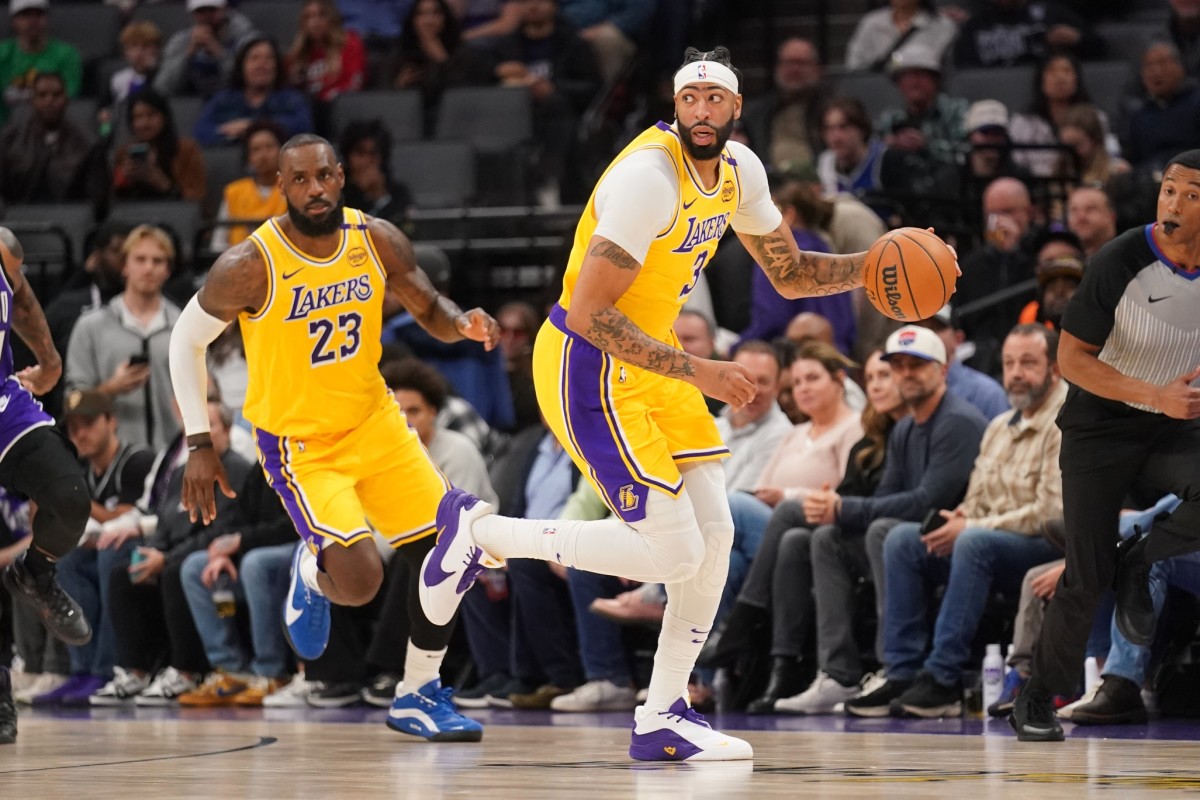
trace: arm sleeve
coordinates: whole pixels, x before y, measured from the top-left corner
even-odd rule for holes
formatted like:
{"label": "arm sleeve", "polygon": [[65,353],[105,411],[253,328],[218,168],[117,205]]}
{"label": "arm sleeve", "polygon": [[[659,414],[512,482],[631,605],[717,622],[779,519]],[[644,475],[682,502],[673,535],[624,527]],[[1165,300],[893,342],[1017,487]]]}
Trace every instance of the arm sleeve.
{"label": "arm sleeve", "polygon": [[597,187],[594,205],[598,221],[594,234],[614,242],[640,263],[644,262],[651,244],[671,223],[679,203],[678,178],[666,154],[657,150],[646,150],[628,155],[612,168]]}
{"label": "arm sleeve", "polygon": [[730,152],[737,163],[738,175],[741,182],[741,197],[739,206],[731,221],[732,226],[736,232],[749,235],[762,235],[777,229],[782,222],[782,215],[771,196],[766,171],[760,159],[747,146],[731,141],[728,146]]}
{"label": "arm sleeve", "polygon": [[185,435],[204,433],[210,430],[207,407],[207,371],[205,357],[207,346],[224,331],[228,323],[207,313],[200,305],[197,297],[193,296],[175,324],[170,340],[169,361],[172,385],[183,418]]}

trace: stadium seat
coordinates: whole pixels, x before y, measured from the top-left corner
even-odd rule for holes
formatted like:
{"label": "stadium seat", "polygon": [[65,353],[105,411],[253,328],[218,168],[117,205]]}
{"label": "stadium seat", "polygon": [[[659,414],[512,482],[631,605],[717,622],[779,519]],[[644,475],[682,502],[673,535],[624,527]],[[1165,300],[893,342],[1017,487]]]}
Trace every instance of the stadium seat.
{"label": "stadium seat", "polygon": [[195,252],[195,240],[202,223],[201,205],[193,201],[177,200],[166,201],[129,201],[114,203],[109,214],[110,219],[122,220],[137,224],[151,224],[170,229],[174,235],[180,251],[177,266],[190,267]]}
{"label": "stadium seat", "polygon": [[1083,79],[1094,104],[1107,114],[1111,123],[1115,123],[1120,115],[1121,104],[1126,98],[1134,83],[1139,80],[1139,70],[1128,61],[1111,61],[1083,62]]}
{"label": "stadium seat", "polygon": [[[9,205],[4,213],[5,223],[37,223],[56,226],[62,229],[70,243],[69,257],[72,265],[82,265],[84,258],[85,240],[94,225],[94,209],[90,203],[63,203],[50,205]],[[44,234],[39,234],[36,241],[21,232],[20,237],[24,249],[30,254],[44,250],[57,251],[60,247],[56,239]]]}
{"label": "stadium seat", "polygon": [[66,117],[80,127],[90,137],[94,138],[98,136],[98,126],[97,121],[98,101],[90,97],[76,97],[69,99],[66,111]]}
{"label": "stadium seat", "polygon": [[392,173],[408,187],[418,208],[452,208],[469,204],[475,196],[476,181],[475,152],[468,143],[455,141],[432,141],[428,142],[402,142],[393,145],[391,156]]}
{"label": "stadium seat", "polygon": [[891,79],[881,73],[867,72],[847,72],[839,76],[830,78],[834,93],[841,96],[853,97],[862,102],[870,119],[876,120],[885,109],[903,106],[903,100]]}
{"label": "stadium seat", "polygon": [[332,116],[334,127],[334,141],[336,145],[348,123],[361,120],[380,119],[391,133],[393,142],[420,141],[423,133],[423,104],[420,92],[413,90],[380,90],[343,93],[333,100]]}
{"label": "stadium seat", "polygon": [[207,192],[204,209],[205,217],[214,217],[219,208],[226,185],[246,175],[243,148],[238,146],[204,148],[203,153],[206,175]]}
{"label": "stadium seat", "polygon": [[532,137],[531,97],[525,88],[477,87],[459,87],[446,90],[441,100],[436,127],[436,138],[440,140],[467,140],[481,153],[501,153],[526,144]]}
{"label": "stadium seat", "polygon": [[165,40],[175,33],[191,26],[192,20],[184,2],[177,0],[172,0],[168,2],[150,3],[139,3],[134,10],[132,16],[132,20],[144,20],[154,23],[162,33]]}
{"label": "stadium seat", "polygon": [[169,99],[177,133],[182,136],[192,137],[195,125],[203,113],[204,101],[201,97],[185,96],[174,96]]}
{"label": "stadium seat", "polygon": [[121,25],[120,11],[115,6],[99,3],[51,3],[49,11],[49,33],[52,37],[66,41],[79,49],[85,68],[90,62],[115,54]]}
{"label": "stadium seat", "polygon": [[431,282],[438,287],[448,287],[451,283],[452,269],[450,261],[446,253],[439,246],[421,242],[413,242],[413,248],[417,263],[430,278]]}
{"label": "stadium seat", "polygon": [[282,51],[286,52],[290,49],[298,31],[300,13],[304,4],[289,0],[247,0],[238,6],[238,10],[252,22],[257,30],[273,39]]}
{"label": "stadium seat", "polygon": [[1151,41],[1166,34],[1161,22],[1140,22],[1122,21],[1101,23],[1095,26],[1095,33],[1105,41],[1105,55],[1107,60],[1135,62],[1141,57],[1142,52]]}
{"label": "stadium seat", "polygon": [[986,99],[994,99],[1003,103],[1011,113],[1023,113],[1028,111],[1033,101],[1034,81],[1034,67],[1028,65],[960,70],[949,79],[948,91],[950,95],[964,98],[970,102]]}

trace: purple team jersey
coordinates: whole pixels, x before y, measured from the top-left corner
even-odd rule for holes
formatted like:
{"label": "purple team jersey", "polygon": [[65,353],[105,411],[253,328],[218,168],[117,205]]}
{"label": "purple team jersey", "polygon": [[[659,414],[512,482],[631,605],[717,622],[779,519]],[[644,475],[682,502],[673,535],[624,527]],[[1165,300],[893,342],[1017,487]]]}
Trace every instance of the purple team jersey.
{"label": "purple team jersey", "polygon": [[53,418],[43,410],[41,404],[20,383],[14,375],[14,366],[10,338],[12,334],[11,321],[14,294],[6,272],[0,266],[0,357],[0,374],[4,382],[0,385],[0,460],[6,455],[14,443],[34,428],[55,424]]}

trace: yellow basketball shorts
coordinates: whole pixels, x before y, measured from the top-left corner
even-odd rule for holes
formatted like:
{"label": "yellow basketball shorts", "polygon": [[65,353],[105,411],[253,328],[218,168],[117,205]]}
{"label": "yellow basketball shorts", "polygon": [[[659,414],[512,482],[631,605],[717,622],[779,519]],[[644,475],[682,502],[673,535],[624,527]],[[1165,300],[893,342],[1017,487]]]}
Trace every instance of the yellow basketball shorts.
{"label": "yellow basketball shorts", "polygon": [[323,545],[334,542],[347,546],[371,536],[370,524],[394,547],[434,534],[437,506],[450,485],[431,460],[414,431],[410,428],[390,392],[375,412],[360,427],[339,434],[291,437],[254,429],[260,462],[271,487],[277,492],[300,536],[318,553]]}
{"label": "yellow basketball shorts", "polygon": [[682,489],[681,464],[723,458],[729,455],[701,393],[692,385],[621,362],[567,329],[564,310],[556,305],[536,338],[534,353],[534,380],[539,405],[548,426],[582,472],[614,512],[628,523],[644,519],[647,494],[652,488],[676,497]]}

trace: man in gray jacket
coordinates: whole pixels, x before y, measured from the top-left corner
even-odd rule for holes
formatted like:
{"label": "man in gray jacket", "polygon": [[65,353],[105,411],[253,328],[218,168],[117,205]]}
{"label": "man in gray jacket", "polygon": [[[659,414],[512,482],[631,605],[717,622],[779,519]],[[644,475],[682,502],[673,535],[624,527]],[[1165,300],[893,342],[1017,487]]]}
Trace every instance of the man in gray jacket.
{"label": "man in gray jacket", "polygon": [[164,230],[144,224],[132,230],[124,245],[126,290],[103,307],[84,314],[71,334],[66,357],[66,382],[68,389],[96,389],[112,398],[123,441],[161,451],[181,430],[173,409],[168,357],[170,335],[181,310],[162,295],[162,288],[169,277],[175,257],[174,243]]}
{"label": "man in gray jacket", "polygon": [[227,0],[188,0],[187,7],[193,19],[193,25],[172,35],[166,44],[153,87],[163,95],[198,94],[207,98],[226,85],[233,67],[238,45],[256,32],[252,23],[241,13],[229,10]]}

